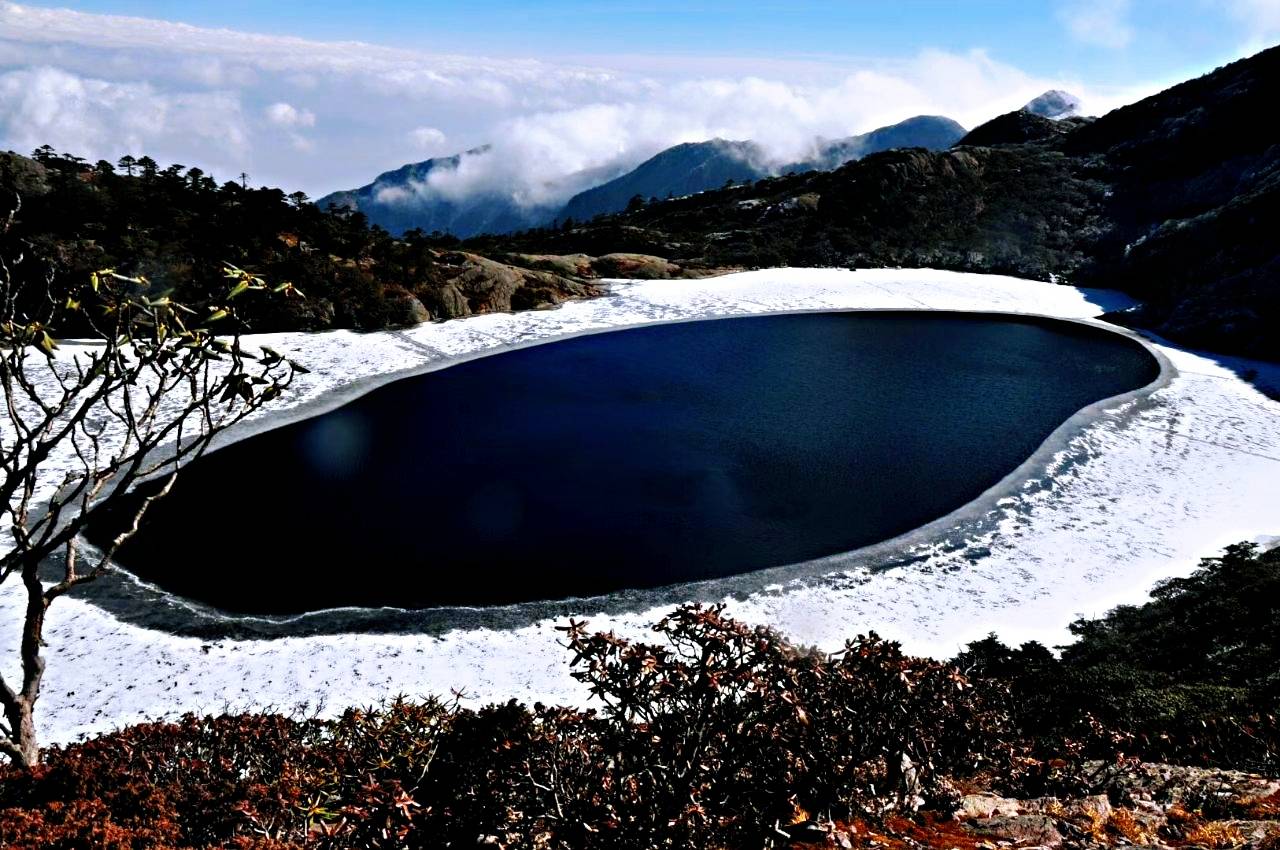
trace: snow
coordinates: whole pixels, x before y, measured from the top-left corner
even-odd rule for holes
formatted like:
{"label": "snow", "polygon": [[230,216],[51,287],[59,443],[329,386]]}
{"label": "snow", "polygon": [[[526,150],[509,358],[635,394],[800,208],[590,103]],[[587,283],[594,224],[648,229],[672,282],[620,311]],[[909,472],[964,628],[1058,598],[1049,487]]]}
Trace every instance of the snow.
{"label": "snow", "polygon": [[[1254,370],[1257,385],[1280,386],[1280,366],[1199,353],[1154,340],[1151,346],[1168,360],[1164,386],[1091,409],[1063,430],[1000,491],[895,545],[892,569],[873,571],[866,556],[835,557],[806,569],[771,573],[748,592],[724,594],[735,616],[775,626],[797,641],[833,649],[855,634],[873,629],[916,652],[947,655],[992,630],[1008,641],[1064,642],[1075,616],[1100,614],[1117,603],[1141,600],[1155,579],[1186,573],[1225,544],[1280,533],[1280,405],[1240,376]],[[458,628],[435,634],[337,634],[264,640],[206,640],[171,635],[121,621],[88,601],[69,597],[54,604],[46,626],[49,666],[38,714],[45,741],[62,742],[139,720],[196,711],[370,704],[391,696],[464,691],[469,699],[582,703],[586,693],[568,676],[567,655],[557,644],[559,616],[512,628]],[[612,282],[611,295],[546,311],[479,316],[395,332],[262,335],[254,340],[286,352],[314,370],[292,389],[285,408],[268,411],[255,425],[259,429],[333,407],[388,380],[517,346],[623,326],[737,314],[838,309],[939,309],[1027,313],[1082,320],[1134,303],[1122,294],[1007,278],[926,270],[840,270],[780,269],[695,281]],[[639,605],[640,611],[585,601],[574,609],[598,628],[639,636],[670,604]],[[7,677],[16,674],[18,596],[13,586],[0,588],[0,662]]]}

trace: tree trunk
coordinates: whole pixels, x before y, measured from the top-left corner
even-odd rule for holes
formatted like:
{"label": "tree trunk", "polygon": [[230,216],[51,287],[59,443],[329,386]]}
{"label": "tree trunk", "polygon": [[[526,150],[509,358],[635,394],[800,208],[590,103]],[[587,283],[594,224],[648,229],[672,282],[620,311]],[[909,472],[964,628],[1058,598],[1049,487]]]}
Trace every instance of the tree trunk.
{"label": "tree trunk", "polygon": [[6,694],[4,705],[5,720],[11,734],[0,741],[0,753],[6,756],[17,766],[30,769],[39,763],[39,749],[32,703],[19,696]]}
{"label": "tree trunk", "polygon": [[39,749],[32,705],[22,700],[19,704],[15,726],[16,763],[21,767],[30,769],[39,763]]}
{"label": "tree trunk", "polygon": [[38,575],[38,562],[33,559],[22,565],[22,578],[27,594],[26,610],[22,630],[20,651],[22,667],[22,681],[20,690],[14,691],[5,686],[0,694],[9,733],[0,750],[19,766],[29,768],[39,764],[39,747],[34,712],[45,668],[45,660],[42,653],[43,628],[48,605]]}

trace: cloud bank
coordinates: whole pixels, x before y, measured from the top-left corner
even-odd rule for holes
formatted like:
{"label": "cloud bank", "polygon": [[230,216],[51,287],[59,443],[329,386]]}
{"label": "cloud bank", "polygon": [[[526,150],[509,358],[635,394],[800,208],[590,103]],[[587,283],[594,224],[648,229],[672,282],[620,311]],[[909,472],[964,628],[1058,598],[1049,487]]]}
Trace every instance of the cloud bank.
{"label": "cloud bank", "polygon": [[81,13],[0,2],[0,147],[26,151],[44,143],[93,159],[146,153],[162,161],[198,165],[222,178],[248,171],[252,181],[320,194],[361,184],[403,163],[491,144],[488,153],[466,157],[456,171],[438,173],[417,190],[456,199],[479,193],[503,193],[528,206],[550,205],[675,143],[713,138],[753,139],[778,161],[793,161],[807,155],[816,135],[835,139],[920,114],[943,114],[970,126],[1019,106],[1051,87],[1080,94],[1087,112],[1101,112],[1147,91],[1091,92],[1076,80],[1037,78],[977,50],[965,52],[923,51],[906,59],[788,74],[785,63],[770,63],[763,73],[677,75],[517,59],[441,55],[353,42],[326,42],[204,28],[157,20]]}

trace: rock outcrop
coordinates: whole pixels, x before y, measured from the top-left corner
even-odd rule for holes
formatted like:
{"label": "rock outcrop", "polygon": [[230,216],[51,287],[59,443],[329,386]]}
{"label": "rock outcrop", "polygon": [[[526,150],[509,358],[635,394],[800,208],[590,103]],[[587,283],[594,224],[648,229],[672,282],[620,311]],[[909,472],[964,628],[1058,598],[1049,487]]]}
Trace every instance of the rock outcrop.
{"label": "rock outcrop", "polygon": [[429,314],[429,318],[444,319],[490,312],[503,312],[558,304],[570,299],[588,297],[601,294],[601,287],[589,281],[552,272],[507,264],[465,251],[449,251],[437,254],[430,268],[430,277],[415,288],[415,294]]}

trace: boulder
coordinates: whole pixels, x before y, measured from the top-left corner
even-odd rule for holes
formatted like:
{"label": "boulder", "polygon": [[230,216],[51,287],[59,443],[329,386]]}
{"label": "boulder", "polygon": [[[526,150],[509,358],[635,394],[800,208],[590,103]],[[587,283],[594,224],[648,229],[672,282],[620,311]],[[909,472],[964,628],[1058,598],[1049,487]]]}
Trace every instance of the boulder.
{"label": "boulder", "polygon": [[957,820],[968,820],[997,817],[1013,817],[1022,813],[1022,808],[1019,801],[986,793],[965,795],[961,797],[957,808],[953,814],[953,818]]}
{"label": "boulder", "polygon": [[596,258],[592,264],[593,272],[600,277],[611,278],[667,279],[678,277],[682,274],[681,267],[661,257],[643,254],[613,253]]}
{"label": "boulder", "polygon": [[1054,797],[1039,798],[1020,802],[1020,811],[1025,814],[1045,814],[1063,820],[1088,831],[1100,829],[1107,823],[1113,813],[1113,808],[1108,797],[1104,793],[1080,798],[1066,799]]}
{"label": "boulder", "polygon": [[432,314],[417,297],[407,292],[401,293],[389,293],[387,300],[387,326],[393,328],[400,328],[411,327],[431,319]]}
{"label": "boulder", "polygon": [[438,254],[431,270],[431,277],[417,287],[417,294],[432,314],[440,318],[451,318],[479,313],[508,311],[557,304],[565,300],[601,294],[597,285],[550,272],[515,266],[464,251],[451,251]]}
{"label": "boulder", "polygon": [[1010,842],[1016,846],[1056,847],[1062,845],[1063,837],[1053,817],[1041,814],[1026,814],[1028,815],[1002,816],[977,819],[966,824],[966,829],[976,836]]}
{"label": "boulder", "polygon": [[1243,805],[1249,801],[1264,799],[1280,791],[1280,781],[1245,772],[1152,763],[1108,763],[1094,762],[1085,764],[1085,775],[1095,790],[1128,805],[1149,800],[1165,808],[1177,804],[1187,804],[1194,809],[1203,809],[1207,803],[1213,806],[1230,807]]}

